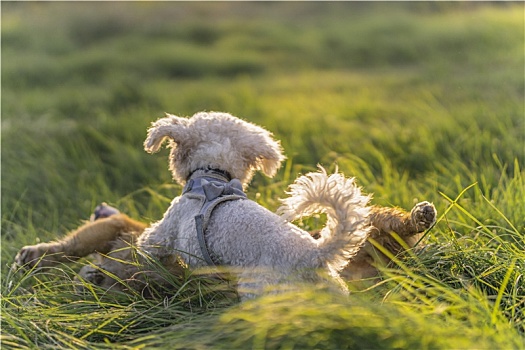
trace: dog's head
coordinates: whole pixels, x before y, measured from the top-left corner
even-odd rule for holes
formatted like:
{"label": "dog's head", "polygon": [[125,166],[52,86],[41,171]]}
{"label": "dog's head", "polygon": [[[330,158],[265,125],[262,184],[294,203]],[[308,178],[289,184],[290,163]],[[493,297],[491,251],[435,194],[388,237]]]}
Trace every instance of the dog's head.
{"label": "dog's head", "polygon": [[183,118],[168,114],[152,124],[144,144],[145,150],[150,153],[157,152],[165,140],[169,139],[168,147],[171,147],[170,160],[170,169],[175,180],[183,185],[192,172],[200,168],[214,168],[229,172],[233,177],[238,179],[245,185],[249,183],[255,171],[259,170],[269,177],[274,176],[284,158],[279,141],[274,140],[271,133],[260,127],[226,113],[214,112],[200,112],[189,118]]}

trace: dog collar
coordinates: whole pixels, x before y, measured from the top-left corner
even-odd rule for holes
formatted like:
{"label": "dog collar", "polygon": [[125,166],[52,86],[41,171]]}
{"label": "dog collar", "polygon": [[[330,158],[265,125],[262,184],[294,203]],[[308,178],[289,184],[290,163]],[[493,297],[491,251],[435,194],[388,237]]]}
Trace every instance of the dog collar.
{"label": "dog collar", "polygon": [[209,167],[204,167],[198,168],[190,172],[190,173],[187,178],[187,182],[198,170],[204,171],[206,175],[214,175],[221,176],[227,180],[225,181],[229,181],[233,178],[229,172],[221,169],[216,168],[212,168],[208,166]]}

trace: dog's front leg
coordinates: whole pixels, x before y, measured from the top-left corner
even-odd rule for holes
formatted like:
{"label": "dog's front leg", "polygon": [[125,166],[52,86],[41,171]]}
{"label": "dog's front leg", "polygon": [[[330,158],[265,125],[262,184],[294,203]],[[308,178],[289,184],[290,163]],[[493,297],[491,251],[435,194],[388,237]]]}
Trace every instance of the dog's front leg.
{"label": "dog's front leg", "polygon": [[73,261],[90,254],[96,252],[104,254],[108,253],[112,247],[112,242],[116,240],[122,232],[141,232],[145,229],[146,225],[134,220],[123,214],[118,214],[85,224],[62,239],[56,242],[44,243],[24,247],[20,250],[15,258],[15,264],[19,266],[24,266],[28,268],[39,267],[52,266],[60,262],[64,262]]}

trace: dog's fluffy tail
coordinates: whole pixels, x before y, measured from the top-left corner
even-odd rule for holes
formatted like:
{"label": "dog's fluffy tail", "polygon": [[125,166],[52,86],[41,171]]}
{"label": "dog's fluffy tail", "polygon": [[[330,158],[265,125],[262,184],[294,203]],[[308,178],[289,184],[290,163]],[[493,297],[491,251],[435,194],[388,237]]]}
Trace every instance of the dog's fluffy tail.
{"label": "dog's fluffy tail", "polygon": [[289,188],[289,197],[282,200],[282,205],[277,211],[286,221],[291,221],[317,213],[327,213],[327,223],[321,232],[321,236],[318,242],[320,257],[328,260],[332,268],[338,271],[345,267],[349,259],[357,253],[368,237],[369,231],[367,220],[369,213],[369,207],[366,207],[371,197],[361,194],[361,190],[356,184],[353,178],[345,178],[342,174],[336,173],[327,176],[326,170],[319,166],[319,172],[313,172],[298,178]]}

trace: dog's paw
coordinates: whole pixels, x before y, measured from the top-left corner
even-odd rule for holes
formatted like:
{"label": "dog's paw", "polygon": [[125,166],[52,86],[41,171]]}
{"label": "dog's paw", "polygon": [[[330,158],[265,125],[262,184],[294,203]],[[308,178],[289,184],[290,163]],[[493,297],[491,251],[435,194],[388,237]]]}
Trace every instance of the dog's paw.
{"label": "dog's paw", "polygon": [[56,262],[56,258],[54,258],[52,254],[56,252],[54,245],[46,243],[41,243],[41,244],[29,246],[23,246],[17,254],[13,265],[13,269],[20,268],[20,267],[24,268],[29,269],[36,267],[40,267],[49,266]]}
{"label": "dog's paw", "polygon": [[435,223],[437,215],[437,212],[433,204],[426,201],[419,203],[415,205],[411,212],[411,219],[414,224],[419,232],[422,232],[431,227]]}

